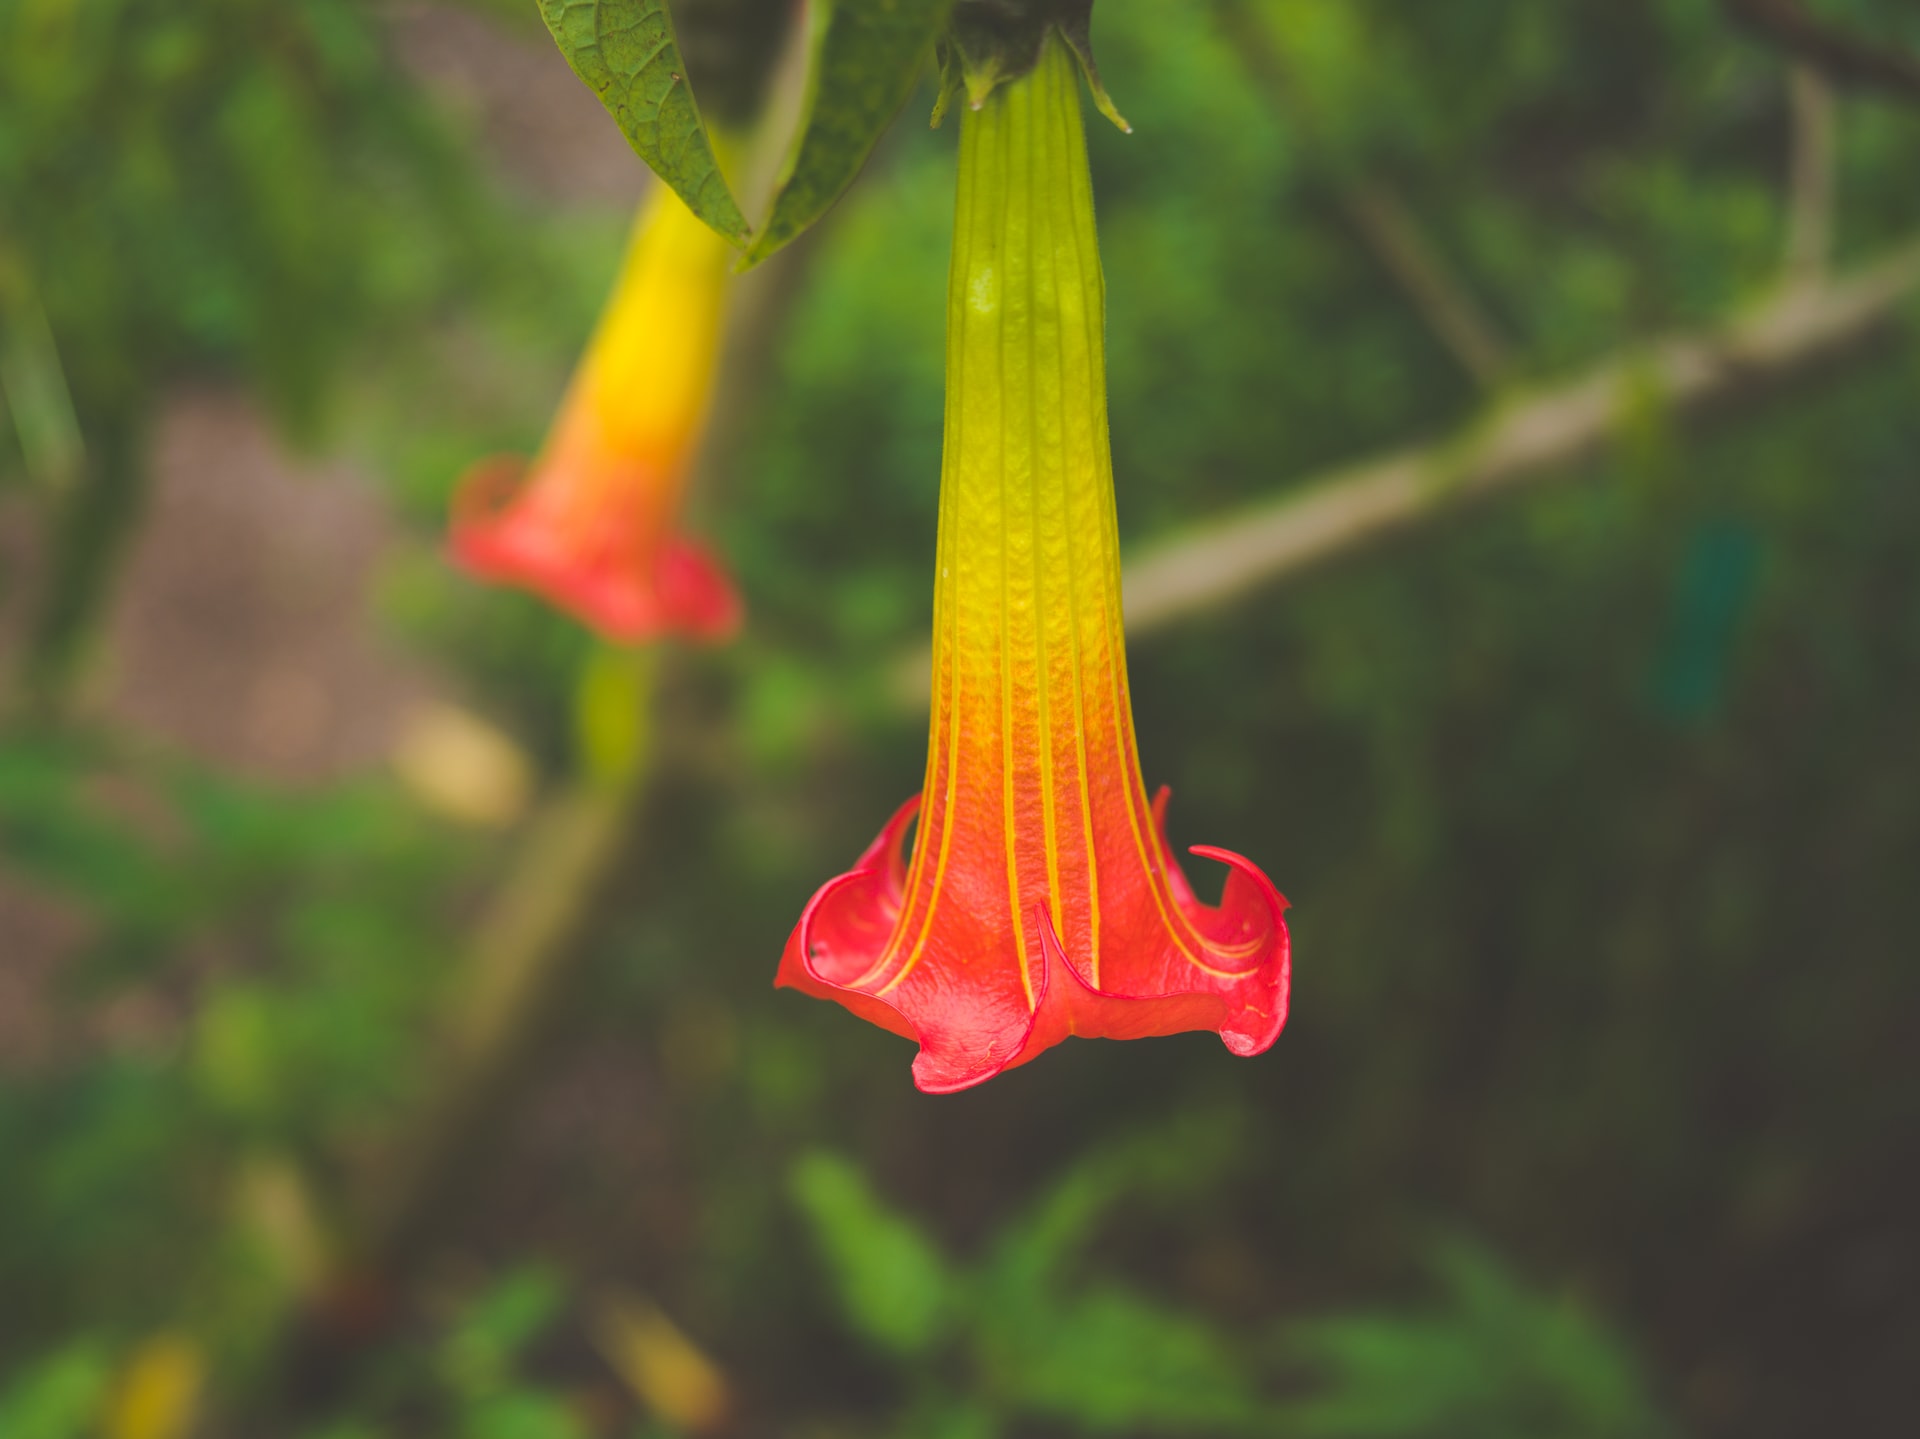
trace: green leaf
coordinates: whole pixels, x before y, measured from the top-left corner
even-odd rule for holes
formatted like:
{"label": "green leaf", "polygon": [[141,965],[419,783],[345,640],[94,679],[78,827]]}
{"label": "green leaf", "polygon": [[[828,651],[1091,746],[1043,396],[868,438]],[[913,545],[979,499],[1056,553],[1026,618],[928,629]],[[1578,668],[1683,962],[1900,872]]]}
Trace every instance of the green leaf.
{"label": "green leaf", "polygon": [[1070,1420],[1094,1430],[1190,1434],[1252,1431],[1262,1424],[1267,1409],[1239,1365],[1228,1337],[1202,1321],[1110,1285],[1062,1302],[990,1307],[980,1347],[995,1387],[1027,1413]]}
{"label": "green leaf", "polygon": [[1003,1303],[1035,1303],[1053,1288],[1061,1272],[1095,1237],[1099,1223],[1114,1205],[1128,1196],[1178,1205],[1203,1192],[1236,1164],[1248,1145],[1245,1122],[1235,1110],[1219,1109],[1183,1114],[1144,1129],[1119,1142],[1095,1147],[1086,1153],[1024,1213],[1000,1232],[986,1268],[987,1281]]}
{"label": "green leaf", "polygon": [[1448,1302],[1425,1313],[1359,1312],[1296,1324],[1289,1331],[1294,1354],[1320,1370],[1324,1381],[1318,1395],[1288,1408],[1287,1431],[1316,1439],[1413,1439],[1437,1433],[1469,1433],[1484,1439],[1614,1439],[1618,1436],[1659,1436],[1675,1432],[1653,1404],[1642,1373],[1624,1342],[1573,1304],[1527,1289],[1492,1253],[1458,1240],[1441,1245],[1433,1258]]}
{"label": "green leaf", "polygon": [[744,242],[751,231],[723,177],[687,78],[665,0],[538,0],[543,19],[573,70],[599,97],[641,158],[713,229],[732,240]]}
{"label": "green leaf", "polygon": [[520,1352],[549,1326],[566,1300],[565,1288],[558,1274],[540,1266],[527,1266],[512,1272],[492,1285],[473,1302],[446,1340],[441,1357],[442,1376],[455,1391],[476,1400],[495,1397],[509,1390],[513,1365]]}
{"label": "green leaf", "polygon": [[0,1395],[0,1432],[12,1439],[77,1439],[93,1430],[109,1385],[110,1373],[103,1357],[93,1342],[81,1340],[18,1374]]}
{"label": "green leaf", "polygon": [[586,1439],[587,1432],[569,1404],[561,1396],[526,1390],[517,1390],[480,1401],[468,1409],[463,1427],[465,1439]]}
{"label": "green leaf", "polygon": [[29,475],[49,491],[67,488],[82,467],[84,444],[56,342],[44,311],[21,269],[0,253],[0,427],[4,427],[8,409]]}
{"label": "green leaf", "polygon": [[880,1346],[904,1354],[922,1353],[944,1334],[952,1307],[952,1282],[940,1253],[912,1222],[884,1205],[853,1166],[834,1156],[818,1153],[802,1158],[793,1172],[792,1189],[798,1204],[812,1224],[819,1249],[837,1283],[845,1312],[857,1329]]}
{"label": "green leaf", "polygon": [[882,134],[914,88],[953,0],[823,0],[815,6],[811,42],[812,52],[804,117],[766,224],[747,253],[746,264],[757,264],[791,241],[822,216],[854,180]]}

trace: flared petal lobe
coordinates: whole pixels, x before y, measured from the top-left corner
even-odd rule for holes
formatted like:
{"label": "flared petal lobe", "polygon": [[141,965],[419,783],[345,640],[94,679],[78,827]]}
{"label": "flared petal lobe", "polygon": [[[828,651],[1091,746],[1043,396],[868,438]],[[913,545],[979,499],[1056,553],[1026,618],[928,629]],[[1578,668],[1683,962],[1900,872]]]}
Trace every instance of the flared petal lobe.
{"label": "flared petal lobe", "polygon": [[1283,899],[1256,866],[1224,850],[1195,850],[1230,867],[1220,906],[1199,903],[1163,837],[1164,795],[1149,805],[1137,759],[1124,657],[1118,548],[1105,403],[1102,291],[1076,73],[1062,44],[1050,40],[1035,71],[964,116],[948,321],[948,394],[935,597],[933,711],[927,773],[920,800],[901,811],[857,865],[817,893],[789,940],[778,979],[921,1042],[913,1073],[920,1088],[938,1093],[972,1086],[1070,1036],[1131,1038],[1212,1029],[1238,1055],[1264,1051],[1285,1022],[1289,957]]}
{"label": "flared petal lobe", "polygon": [[481,461],[461,482],[454,508],[451,547],[456,560],[472,574],[530,589],[616,642],[637,642],[672,632],[710,641],[728,637],[739,625],[742,609],[735,589],[713,556],[676,529],[687,475],[710,400],[718,356],[730,249],[662,185],[640,212],[616,289],[539,456],[528,467],[512,456]]}

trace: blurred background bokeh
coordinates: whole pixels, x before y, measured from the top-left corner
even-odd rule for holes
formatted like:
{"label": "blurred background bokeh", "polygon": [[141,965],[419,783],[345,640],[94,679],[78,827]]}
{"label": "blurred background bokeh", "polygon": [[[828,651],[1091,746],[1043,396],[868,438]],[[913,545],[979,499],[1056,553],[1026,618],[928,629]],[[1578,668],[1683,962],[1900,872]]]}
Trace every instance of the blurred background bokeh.
{"label": "blurred background bokeh", "polygon": [[[1294,1018],[1267,1056],[1233,1060],[1211,1036],[1066,1045],[974,1092],[915,1093],[903,1040],[769,985],[788,927],[921,780],[926,704],[909,683],[929,619],[954,131],[926,129],[926,88],[826,224],[744,281],[693,521],[735,566],[751,615],[738,643],[617,663],[539,601],[459,577],[442,551],[450,487],[476,457],[535,447],[611,277],[646,172],[522,0],[0,0],[0,1436],[534,1439],[1215,1434],[1497,1439],[1910,1435],[1920,1375],[1920,18],[1908,0],[1186,0],[1102,0],[1101,67],[1136,132],[1090,131],[1109,294],[1113,434],[1123,539],[1179,579],[1184,534],[1290,533],[1281,503],[1392,452],[1419,450],[1427,479],[1392,531],[1362,535],[1143,616],[1128,651],[1147,782],[1173,786],[1172,835],[1250,854],[1293,900]],[[721,111],[780,87],[785,4],[684,0],[693,81]],[[643,754],[637,787],[593,782],[594,755],[624,748]],[[1482,495],[1485,444],[1536,444]]]}

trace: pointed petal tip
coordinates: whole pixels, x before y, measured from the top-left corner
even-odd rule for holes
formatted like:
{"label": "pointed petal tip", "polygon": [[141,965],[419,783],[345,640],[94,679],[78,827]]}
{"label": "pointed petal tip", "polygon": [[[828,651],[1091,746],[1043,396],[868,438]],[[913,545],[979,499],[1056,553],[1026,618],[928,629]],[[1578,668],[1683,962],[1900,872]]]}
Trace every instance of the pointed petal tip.
{"label": "pointed petal tip", "polygon": [[1229,886],[1237,879],[1249,882],[1266,902],[1283,932],[1285,927],[1279,916],[1290,907],[1290,903],[1272,882],[1263,869],[1245,856],[1233,851],[1211,845],[1191,845],[1188,852],[1196,857],[1214,860],[1229,866]]}
{"label": "pointed petal tip", "polygon": [[724,643],[736,637],[744,624],[745,604],[729,574],[708,548],[689,538],[680,536],[669,541],[662,549],[655,574],[666,626],[697,641],[710,644]]}
{"label": "pointed petal tip", "polygon": [[776,987],[794,988],[814,998],[835,1001],[859,1017],[908,1038],[921,1039],[919,1029],[893,1004],[850,983],[866,973],[885,950],[898,911],[900,883],[904,867],[899,853],[904,833],[919,808],[918,794],[898,809],[852,869],[828,881],[813,895],[788,939],[776,979]]}
{"label": "pointed petal tip", "polygon": [[1005,1062],[969,1069],[948,1069],[923,1045],[912,1065],[912,1075],[915,1088],[925,1095],[944,1095],[958,1093],[981,1085],[1002,1073],[1010,1066]]}
{"label": "pointed petal tip", "polygon": [[1254,1058],[1268,1051],[1275,1044],[1284,1025],[1284,1011],[1279,1023],[1272,1026],[1270,1032],[1251,1034],[1223,1029],[1219,1036],[1225,1048],[1238,1058]]}
{"label": "pointed petal tip", "polygon": [[1134,128],[1117,109],[1103,88],[1096,86],[1093,91],[1096,110],[1123,134],[1131,136],[1134,132]]}

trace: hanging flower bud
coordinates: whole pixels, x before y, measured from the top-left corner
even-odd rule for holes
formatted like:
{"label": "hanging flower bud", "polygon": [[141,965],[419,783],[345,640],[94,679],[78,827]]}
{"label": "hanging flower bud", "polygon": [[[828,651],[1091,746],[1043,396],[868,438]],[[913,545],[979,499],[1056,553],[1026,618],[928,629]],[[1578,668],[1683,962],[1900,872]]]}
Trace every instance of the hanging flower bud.
{"label": "hanging flower bud", "polygon": [[482,461],[463,481],[456,498],[450,547],[458,563],[477,576],[531,589],[613,641],[639,642],[673,631],[708,640],[725,638],[739,627],[741,608],[736,592],[712,556],[676,530],[685,483],[714,386],[731,249],[662,184],[641,208],[617,286],[531,473],[513,456]]}
{"label": "hanging flower bud", "polygon": [[[1255,865],[1221,849],[1194,849],[1229,866],[1220,906],[1197,901],[1163,835],[1164,790],[1149,804],[1137,759],[1124,657],[1119,556],[1105,401],[1103,298],[1075,59],[1050,35],[1031,70],[991,90],[963,119],[956,228],[949,288],[947,406],[935,593],[933,719],[923,795],[902,809],[855,867],[818,891],[790,937],[777,979],[920,1042],[914,1073],[920,1089],[942,1093],[979,1083],[1071,1035],[1126,1039],[1208,1028],[1241,1056],[1265,1051],[1284,1024],[1290,971],[1284,900]],[[918,809],[910,862],[903,852]]]}

